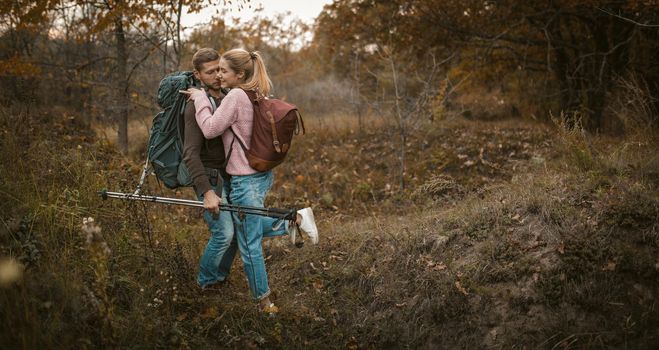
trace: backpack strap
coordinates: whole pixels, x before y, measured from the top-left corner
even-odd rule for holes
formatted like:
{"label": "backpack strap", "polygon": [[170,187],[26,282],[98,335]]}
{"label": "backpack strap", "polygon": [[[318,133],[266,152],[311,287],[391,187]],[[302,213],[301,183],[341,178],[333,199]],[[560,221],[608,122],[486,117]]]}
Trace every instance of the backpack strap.
{"label": "backpack strap", "polygon": [[212,109],[211,113],[214,113],[217,108],[217,105],[214,98],[207,92],[207,95],[210,101]]}
{"label": "backpack strap", "polygon": [[234,134],[234,138],[232,141],[230,145],[230,148],[228,153],[226,156],[225,160],[222,165],[221,167],[224,169],[226,169],[227,166],[233,149],[233,145],[236,139]]}
{"label": "backpack strap", "polygon": [[230,145],[229,151],[224,162],[222,166],[225,170],[227,166],[231,155],[232,155],[234,141],[235,142],[237,139],[245,154],[248,150],[242,141],[237,135],[232,126],[231,125],[230,129],[234,136]]}
{"label": "backpack strap", "polygon": [[266,111],[266,115],[270,118],[269,119],[271,125],[271,129],[273,140],[273,145],[277,153],[281,153],[281,149],[276,130],[275,120],[273,115],[270,111]]}
{"label": "backpack strap", "polygon": [[[252,115],[254,116],[255,110],[257,108],[257,104],[258,96],[256,92],[252,90],[248,90],[240,88],[247,94],[248,98],[252,104],[253,111]],[[229,127],[234,135],[234,142],[236,138],[237,139],[243,150],[246,153],[248,150],[246,146],[240,138],[233,128],[233,126]],[[273,120],[274,122],[274,117]],[[233,140],[232,143],[233,145]]]}
{"label": "backpack strap", "polygon": [[[231,125],[230,129],[234,136],[224,162],[222,166],[225,170],[227,166],[230,159],[231,154],[232,156],[233,146],[234,143],[237,139],[245,154],[248,150],[242,140],[237,135],[237,134]],[[253,104],[253,108],[255,108],[254,106],[255,100],[252,99],[257,97],[254,91],[242,89],[245,92],[252,103]]]}
{"label": "backpack strap", "polygon": [[305,129],[303,120],[300,113],[299,112],[299,111],[296,107],[295,111],[297,118],[298,123],[296,125],[296,129],[295,134],[298,135],[299,135],[300,129],[300,125],[302,128],[302,134],[306,134],[306,130]]}
{"label": "backpack strap", "polygon": [[[234,136],[232,143],[232,146],[235,140],[237,140],[244,152],[247,152],[248,150],[243,141],[238,137],[236,132],[234,130],[232,125],[230,128]],[[231,150],[230,151],[231,153]]]}
{"label": "backpack strap", "polygon": [[247,94],[247,95],[249,99],[253,104],[257,102],[259,98],[259,97],[256,91],[252,90],[248,90],[240,88]]}

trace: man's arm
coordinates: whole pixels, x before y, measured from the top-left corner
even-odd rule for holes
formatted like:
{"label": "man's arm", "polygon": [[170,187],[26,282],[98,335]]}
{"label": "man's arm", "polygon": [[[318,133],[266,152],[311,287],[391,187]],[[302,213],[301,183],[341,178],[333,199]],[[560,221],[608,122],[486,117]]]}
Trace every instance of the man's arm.
{"label": "man's arm", "polygon": [[205,138],[198,125],[195,118],[195,108],[193,102],[188,102],[185,109],[184,116],[185,125],[184,136],[184,140],[183,159],[187,167],[192,178],[195,189],[197,195],[201,195],[212,189],[210,182],[200,157],[201,150],[205,141]]}

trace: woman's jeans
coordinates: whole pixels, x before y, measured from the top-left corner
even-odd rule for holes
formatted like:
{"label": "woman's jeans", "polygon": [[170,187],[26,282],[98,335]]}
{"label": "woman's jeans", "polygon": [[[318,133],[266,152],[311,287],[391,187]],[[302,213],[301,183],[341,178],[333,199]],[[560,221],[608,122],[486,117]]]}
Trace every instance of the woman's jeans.
{"label": "woman's jeans", "polygon": [[[267,297],[270,293],[262,248],[262,240],[264,236],[269,237],[287,234],[286,225],[282,225],[278,230],[274,230],[273,225],[278,219],[258,215],[239,213],[232,213],[236,236],[245,272],[253,298],[259,300]],[[235,175],[231,177],[231,190],[228,198],[232,204],[241,206],[264,207],[264,202],[266,195],[273,183],[273,171],[268,171],[249,175]]]}
{"label": "woman's jeans", "polygon": [[[200,267],[197,279],[198,284],[203,287],[225,280],[230,272],[231,266],[235,256],[237,248],[236,240],[234,239],[234,228],[231,213],[227,211],[220,211],[219,218],[214,220],[211,212],[205,210],[203,216],[208,226],[211,236],[203,253],[200,260]],[[230,186],[227,180],[225,180],[221,197],[223,203],[227,203],[227,195]],[[217,191],[217,186],[212,186],[213,190]],[[199,200],[203,200],[203,195],[199,195]]]}

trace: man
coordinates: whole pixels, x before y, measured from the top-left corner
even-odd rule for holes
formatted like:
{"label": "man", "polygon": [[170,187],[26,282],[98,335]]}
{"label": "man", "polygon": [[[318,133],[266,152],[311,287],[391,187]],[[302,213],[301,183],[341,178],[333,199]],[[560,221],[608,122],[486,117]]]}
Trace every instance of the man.
{"label": "man", "polygon": [[[228,177],[223,167],[225,162],[224,146],[220,137],[206,141],[195,119],[195,108],[193,103],[188,103],[184,113],[185,126],[183,158],[192,178],[194,189],[198,198],[204,202],[204,219],[208,225],[211,236],[200,260],[200,268],[197,281],[202,290],[212,289],[227,278],[237,250],[237,245],[234,239],[234,229],[230,211],[221,211],[218,216],[220,201],[226,201],[229,190],[229,184]],[[219,70],[220,57],[216,50],[208,48],[202,48],[194,54],[192,59],[194,76],[202,83],[213,106],[218,106],[224,96],[222,92],[217,74]]]}

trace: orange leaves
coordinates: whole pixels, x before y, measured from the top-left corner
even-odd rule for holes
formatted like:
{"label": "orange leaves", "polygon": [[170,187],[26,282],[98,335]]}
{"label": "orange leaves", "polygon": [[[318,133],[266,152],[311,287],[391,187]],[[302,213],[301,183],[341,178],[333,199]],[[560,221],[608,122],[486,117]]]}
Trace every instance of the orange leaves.
{"label": "orange leaves", "polygon": [[57,5],[58,1],[26,1],[20,0],[18,1],[3,1],[0,7],[0,19],[7,24],[11,23],[17,31],[37,32],[43,29],[42,26],[49,21],[48,13]]}
{"label": "orange leaves", "polygon": [[611,272],[616,270],[617,263],[614,261],[610,260],[606,262],[606,264],[600,269],[603,271],[607,271]]}
{"label": "orange leaves", "polygon": [[16,55],[14,55],[8,59],[0,60],[0,76],[5,76],[9,75],[27,78],[33,78],[38,77],[41,73],[41,69],[27,60]]}
{"label": "orange leaves", "polygon": [[217,317],[218,315],[218,311],[216,307],[209,307],[200,314],[200,317],[203,319],[213,319]]}
{"label": "orange leaves", "polygon": [[321,293],[324,286],[323,283],[319,281],[314,281],[316,282],[313,282],[314,289],[318,292]]}
{"label": "orange leaves", "polygon": [[455,288],[461,293],[466,296],[467,295],[469,294],[465,288],[463,287],[462,286],[460,281],[456,281],[454,284]]}
{"label": "orange leaves", "polygon": [[420,266],[424,267],[429,270],[436,271],[441,271],[446,269],[448,267],[442,262],[437,262],[433,260],[431,255],[429,254],[423,254],[419,256],[419,257],[416,261]]}

